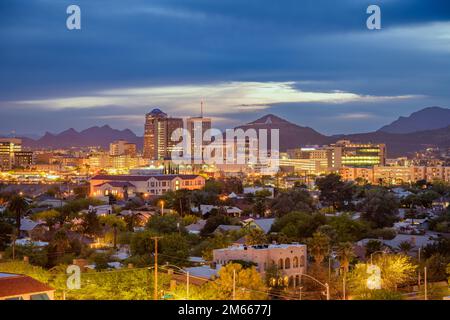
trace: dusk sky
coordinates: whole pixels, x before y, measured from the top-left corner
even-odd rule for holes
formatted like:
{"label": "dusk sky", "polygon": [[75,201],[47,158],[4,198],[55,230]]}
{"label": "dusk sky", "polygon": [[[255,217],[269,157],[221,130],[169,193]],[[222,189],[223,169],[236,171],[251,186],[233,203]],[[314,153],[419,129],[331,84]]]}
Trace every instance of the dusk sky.
{"label": "dusk sky", "polygon": [[[108,124],[117,129],[129,128],[142,135],[145,113],[156,107],[173,116],[199,115],[201,99],[205,101],[205,114],[214,118],[214,126],[221,128],[233,127],[271,113],[303,126],[309,126],[325,134],[364,132],[375,130],[399,117],[429,106],[450,107],[450,0],[391,0],[379,1],[349,0],[271,0],[107,0],[0,0],[0,135],[14,130],[20,134],[58,132],[71,127],[80,130],[91,126]],[[367,8],[371,3],[381,6],[382,30],[366,29]],[[81,30],[66,29],[66,9],[71,3],[81,7]]]}

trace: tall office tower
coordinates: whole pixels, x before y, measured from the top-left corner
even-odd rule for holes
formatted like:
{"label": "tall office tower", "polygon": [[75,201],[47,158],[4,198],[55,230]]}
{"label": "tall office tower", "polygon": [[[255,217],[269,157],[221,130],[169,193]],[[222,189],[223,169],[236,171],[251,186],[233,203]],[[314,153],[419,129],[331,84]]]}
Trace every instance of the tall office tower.
{"label": "tall office tower", "polygon": [[151,112],[146,114],[146,118],[144,132],[144,159],[157,160],[170,158],[172,151],[176,151],[175,148],[179,141],[172,141],[171,138],[172,134],[176,129],[183,128],[183,120],[180,118],[172,118],[167,116],[167,114],[158,109],[153,109]]}
{"label": "tall office tower", "polygon": [[125,155],[136,156],[136,150],[137,152],[136,144],[123,140],[118,140],[111,143],[110,142],[110,146],[109,151],[111,156],[116,156]]}
{"label": "tall office tower", "polygon": [[[187,129],[190,134],[191,142],[191,159],[203,159],[203,152],[206,145],[208,145],[208,141],[210,141],[211,137],[210,135],[205,135],[205,132],[211,128],[211,118],[203,117],[203,102],[201,102],[201,112],[199,117],[192,117],[188,118],[186,123]],[[206,141],[202,141],[204,137]]]}
{"label": "tall office tower", "polygon": [[0,169],[7,169],[5,170],[11,169],[14,164],[15,153],[21,151],[22,149],[22,141],[21,139],[13,138],[0,138]]}

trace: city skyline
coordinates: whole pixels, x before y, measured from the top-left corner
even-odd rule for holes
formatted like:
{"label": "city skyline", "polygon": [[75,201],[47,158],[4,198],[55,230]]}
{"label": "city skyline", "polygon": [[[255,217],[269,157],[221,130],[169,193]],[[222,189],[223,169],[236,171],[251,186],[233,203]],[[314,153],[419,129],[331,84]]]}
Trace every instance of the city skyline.
{"label": "city skyline", "polygon": [[265,2],[228,3],[198,1],[195,5],[179,1],[137,1],[126,7],[118,1],[109,1],[107,5],[78,0],[82,15],[82,31],[68,31],[65,26],[67,2],[32,1],[1,4],[0,19],[5,27],[0,29],[0,40],[2,44],[0,86],[0,124],[3,134],[15,130],[19,133],[41,134],[46,131],[59,132],[71,127],[78,129],[107,124],[119,129],[130,128],[138,134],[143,132],[142,115],[158,106],[175,118],[198,115],[200,101],[205,100],[205,112],[219,128],[247,122],[267,113],[273,113],[304,126],[310,126],[325,134],[351,133],[375,130],[399,117],[429,106],[449,107],[448,87],[450,18],[447,2],[438,0],[429,5],[419,1],[398,1],[381,4],[382,30],[368,30],[365,25],[367,4],[351,1],[335,2],[322,0],[321,6],[297,5],[289,0],[280,6]]}

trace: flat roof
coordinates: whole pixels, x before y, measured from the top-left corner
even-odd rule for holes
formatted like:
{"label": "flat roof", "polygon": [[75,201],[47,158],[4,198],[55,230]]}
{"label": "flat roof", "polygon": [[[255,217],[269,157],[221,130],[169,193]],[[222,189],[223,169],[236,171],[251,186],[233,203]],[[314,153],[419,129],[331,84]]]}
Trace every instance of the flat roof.
{"label": "flat roof", "polygon": [[216,249],[217,251],[234,250],[244,250],[245,246],[248,249],[260,250],[279,249],[286,249],[292,247],[306,247],[306,245],[304,244],[292,243],[294,244],[280,244],[260,245],[256,245],[246,246],[242,245],[236,246],[232,246],[225,248],[220,249]]}

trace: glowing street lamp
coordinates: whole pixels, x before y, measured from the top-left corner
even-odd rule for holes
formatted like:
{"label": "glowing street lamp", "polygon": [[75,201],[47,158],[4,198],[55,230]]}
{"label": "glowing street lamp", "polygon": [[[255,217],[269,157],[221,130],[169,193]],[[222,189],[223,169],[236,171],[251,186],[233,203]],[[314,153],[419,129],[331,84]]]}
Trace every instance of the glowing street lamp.
{"label": "glowing street lamp", "polygon": [[160,201],[161,211],[161,215],[165,214],[164,213],[164,207],[165,203],[164,200],[162,200]]}

